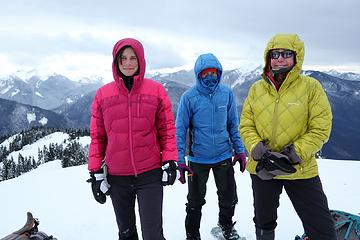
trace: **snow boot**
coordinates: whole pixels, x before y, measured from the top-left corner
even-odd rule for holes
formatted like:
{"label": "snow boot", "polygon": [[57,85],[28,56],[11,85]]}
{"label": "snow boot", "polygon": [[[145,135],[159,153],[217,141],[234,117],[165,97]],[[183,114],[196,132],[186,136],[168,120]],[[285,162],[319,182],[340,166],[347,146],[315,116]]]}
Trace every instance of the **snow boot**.
{"label": "snow boot", "polygon": [[237,222],[232,223],[232,220],[230,223],[224,224],[219,222],[218,225],[221,228],[223,236],[226,240],[231,240],[240,239],[240,237],[237,232],[234,226],[236,223]]}
{"label": "snow boot", "polygon": [[273,230],[267,230],[256,228],[256,240],[274,240],[275,238],[275,231]]}

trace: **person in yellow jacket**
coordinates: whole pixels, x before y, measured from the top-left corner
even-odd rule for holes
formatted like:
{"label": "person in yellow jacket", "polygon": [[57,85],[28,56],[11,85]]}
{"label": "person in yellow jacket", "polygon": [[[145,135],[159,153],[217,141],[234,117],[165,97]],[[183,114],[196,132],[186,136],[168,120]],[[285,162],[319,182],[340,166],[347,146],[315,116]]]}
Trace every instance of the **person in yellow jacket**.
{"label": "person in yellow jacket", "polygon": [[268,43],[264,53],[265,63],[262,78],[253,84],[244,103],[239,126],[241,137],[250,156],[246,168],[251,174],[254,203],[254,220],[257,240],[275,240],[275,229],[277,225],[277,209],[279,205],[279,198],[283,188],[284,188],[302,222],[306,236],[313,240],[336,240],[334,223],[329,210],[327,200],[318,173],[318,168],[315,155],[327,141],[330,135],[332,124],[332,113],[328,99],[320,83],[315,79],[301,74],[302,65],[304,60],[304,44],[296,34],[276,34]]}

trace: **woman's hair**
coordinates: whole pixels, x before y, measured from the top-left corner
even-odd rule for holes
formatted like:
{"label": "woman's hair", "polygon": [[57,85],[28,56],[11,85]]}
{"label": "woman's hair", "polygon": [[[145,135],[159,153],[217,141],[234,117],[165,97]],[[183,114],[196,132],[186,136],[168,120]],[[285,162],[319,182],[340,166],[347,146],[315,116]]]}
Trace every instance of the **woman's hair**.
{"label": "woman's hair", "polygon": [[[123,78],[125,75],[121,72],[118,64],[121,59],[122,54],[126,48],[129,48],[134,49],[129,45],[125,45],[127,46],[124,46],[119,50],[114,59],[114,60],[113,64],[117,67],[116,68],[118,75],[119,75]],[[139,70],[141,68],[137,68],[139,69],[133,74],[136,75],[140,74],[139,73]],[[138,58],[138,57],[135,52],[136,57]]]}

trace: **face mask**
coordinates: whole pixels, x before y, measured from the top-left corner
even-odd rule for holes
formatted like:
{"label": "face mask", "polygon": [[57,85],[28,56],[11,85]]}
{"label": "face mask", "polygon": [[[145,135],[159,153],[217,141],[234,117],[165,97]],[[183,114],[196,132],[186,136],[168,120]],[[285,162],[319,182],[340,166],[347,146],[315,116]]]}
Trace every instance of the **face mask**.
{"label": "face mask", "polygon": [[202,83],[203,81],[204,85],[211,88],[216,86],[218,83],[218,81],[217,76],[209,75],[204,78],[202,78]]}

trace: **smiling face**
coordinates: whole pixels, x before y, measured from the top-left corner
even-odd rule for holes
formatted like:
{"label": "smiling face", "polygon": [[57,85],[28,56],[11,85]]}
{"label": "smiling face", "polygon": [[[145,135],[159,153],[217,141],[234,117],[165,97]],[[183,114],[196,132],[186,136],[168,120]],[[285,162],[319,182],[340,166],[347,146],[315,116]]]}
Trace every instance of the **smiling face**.
{"label": "smiling face", "polygon": [[136,55],[134,51],[131,47],[126,47],[121,54],[120,58],[119,56],[118,64],[120,71],[126,76],[133,76],[137,71],[139,67],[138,64],[138,60]]}
{"label": "smiling face", "polygon": [[294,61],[295,56],[294,52],[291,51],[286,49],[274,49],[276,50],[272,50],[269,54],[270,58],[270,65],[272,70],[277,70],[286,68],[290,68],[294,66],[295,59]]}

